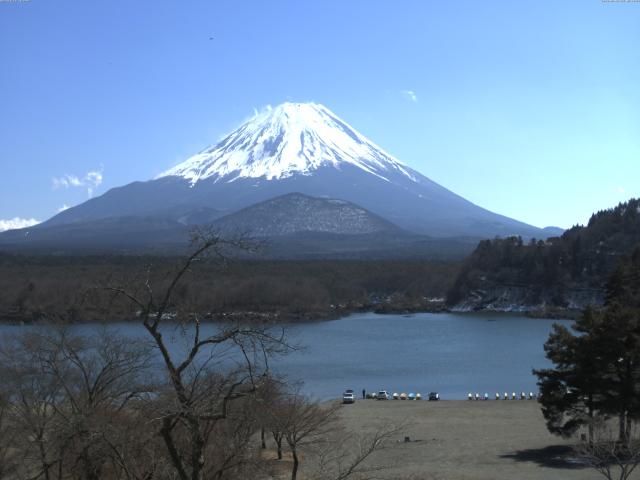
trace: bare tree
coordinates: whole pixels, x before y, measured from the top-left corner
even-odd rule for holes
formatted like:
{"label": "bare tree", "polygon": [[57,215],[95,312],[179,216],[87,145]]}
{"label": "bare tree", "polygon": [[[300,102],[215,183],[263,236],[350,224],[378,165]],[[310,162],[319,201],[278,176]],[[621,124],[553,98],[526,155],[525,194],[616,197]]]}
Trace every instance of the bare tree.
{"label": "bare tree", "polygon": [[272,434],[278,454],[278,459],[282,459],[282,443],[288,446],[292,456],[291,479],[296,480],[301,464],[302,453],[306,459],[305,478],[329,480],[345,480],[351,478],[368,479],[367,475],[386,469],[389,465],[378,465],[371,462],[371,457],[375,452],[390,446],[390,439],[402,429],[404,425],[383,424],[376,427],[371,433],[363,435],[349,434],[343,427],[339,416],[342,406],[336,403],[321,404],[313,401],[300,393],[299,385],[291,392],[287,392],[282,389],[276,391],[266,409],[266,426]]}
{"label": "bare tree", "polygon": [[292,464],[291,479],[296,480],[300,464],[300,455],[301,449],[313,447],[325,442],[330,431],[337,429],[337,413],[340,406],[337,404],[321,405],[308,399],[297,390],[292,393],[283,396],[272,411],[271,429],[277,444],[279,437],[280,443],[284,439],[290,450],[293,462]]}
{"label": "bare tree", "polygon": [[61,470],[61,452],[58,445],[52,440],[57,432],[56,406],[62,395],[61,385],[53,378],[43,374],[36,350],[37,341],[33,336],[24,335],[19,337],[3,339],[0,355],[0,384],[7,402],[7,419],[14,434],[10,439],[11,447],[21,459],[17,467],[19,476],[42,478],[46,480],[60,477],[55,473]]}
{"label": "bare tree", "polygon": [[[0,381],[8,399],[8,415],[14,434],[13,449],[21,455],[20,469],[22,476],[47,479],[72,478],[95,479],[103,477],[113,455],[113,440],[134,415],[128,406],[147,391],[142,380],[149,365],[150,353],[131,341],[106,331],[94,337],[71,334],[68,330],[49,327],[17,336],[4,342],[0,355],[2,362]],[[123,452],[132,448],[132,438],[120,447]]]}
{"label": "bare tree", "polygon": [[386,469],[390,466],[371,463],[371,456],[377,451],[388,448],[393,445],[390,440],[403,429],[405,425],[382,424],[378,426],[371,434],[361,435],[349,434],[342,430],[335,432],[332,436],[315,454],[315,471],[311,474],[312,478],[327,480],[346,480],[350,478],[367,479],[375,473]]}
{"label": "bare tree", "polygon": [[112,427],[104,439],[107,448],[106,453],[112,478],[127,480],[148,480],[168,477],[167,472],[171,472],[170,466],[164,453],[163,445],[155,431],[151,427],[151,421],[145,413],[143,404],[128,407],[129,417],[126,422],[122,422]]}
{"label": "bare tree", "polygon": [[0,392],[0,480],[13,472],[14,462],[11,453],[12,447],[11,442],[10,427],[8,419],[9,403],[5,397],[6,395]]}
{"label": "bare tree", "polygon": [[614,433],[604,420],[596,420],[591,429],[594,438],[590,441],[583,439],[576,449],[579,459],[585,464],[597,471],[608,480],[628,480],[640,463],[640,436],[637,425],[632,425],[628,430],[628,435],[621,441],[618,435]]}
{"label": "bare tree", "polygon": [[[160,289],[154,287],[148,275],[141,290],[110,286],[109,290],[128,299],[138,309],[140,321],[152,339],[154,346],[160,354],[168,382],[162,394],[157,420],[160,424],[159,430],[175,472],[180,480],[200,480],[209,475],[221,475],[215,460],[221,458],[220,450],[212,440],[215,434],[228,426],[222,424],[230,420],[232,403],[256,394],[262,387],[268,359],[272,355],[286,350],[283,333],[276,335],[264,328],[239,324],[225,325],[208,334],[204,333],[199,315],[187,305],[179,305],[180,284],[194,265],[208,255],[224,261],[229,249],[247,249],[252,246],[243,237],[227,240],[210,232],[194,234],[194,250],[166,280]],[[187,347],[182,355],[172,350],[172,342],[163,335],[173,327],[179,329]],[[231,359],[235,359],[235,368],[228,368]]]}
{"label": "bare tree", "polygon": [[270,376],[266,381],[260,397],[256,398],[256,409],[258,412],[261,429],[260,434],[260,439],[261,449],[266,449],[266,441],[265,435],[268,431],[275,442],[278,460],[283,460],[283,454],[282,450],[284,438],[283,423],[285,402],[284,402],[286,386],[284,382]]}

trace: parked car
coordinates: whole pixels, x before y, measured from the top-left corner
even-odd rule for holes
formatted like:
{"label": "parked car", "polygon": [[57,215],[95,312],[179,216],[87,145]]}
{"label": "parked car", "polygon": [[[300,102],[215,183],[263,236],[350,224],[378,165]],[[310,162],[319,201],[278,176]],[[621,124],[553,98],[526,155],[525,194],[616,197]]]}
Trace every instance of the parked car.
{"label": "parked car", "polygon": [[356,399],[356,397],[353,391],[354,390],[348,389],[343,394],[343,404],[350,404],[355,403]]}
{"label": "parked car", "polygon": [[428,400],[431,401],[438,401],[439,399],[439,393],[435,392],[430,392],[428,396]]}
{"label": "parked car", "polygon": [[389,396],[387,392],[383,390],[382,390],[377,393],[376,398],[379,400],[388,400],[389,398]]}

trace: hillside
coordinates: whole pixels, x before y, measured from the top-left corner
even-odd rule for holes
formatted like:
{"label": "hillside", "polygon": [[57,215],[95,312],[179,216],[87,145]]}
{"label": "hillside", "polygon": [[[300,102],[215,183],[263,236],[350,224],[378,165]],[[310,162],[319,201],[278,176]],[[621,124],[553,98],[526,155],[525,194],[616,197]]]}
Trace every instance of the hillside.
{"label": "hillside", "polygon": [[601,304],[604,300],[604,290],[608,277],[622,258],[629,255],[640,243],[640,199],[632,199],[614,208],[594,213],[586,226],[575,226],[559,237],[525,242],[518,237],[482,241],[464,264],[448,296],[448,304],[456,310],[518,310],[523,311],[553,309],[579,309],[589,304]]}
{"label": "hillside", "polygon": [[224,217],[214,222],[213,226],[222,233],[248,232],[251,236],[259,238],[280,236],[305,232],[317,232],[350,235],[379,233],[383,232],[402,233],[400,229],[391,223],[359,206],[343,200],[312,197],[299,193],[290,193],[261,202]]}
{"label": "hillside", "polygon": [[242,257],[268,259],[356,259],[365,260],[423,258],[446,260],[461,260],[472,252],[480,238],[468,237],[436,238],[407,232],[381,217],[351,202],[336,199],[312,197],[298,193],[290,193],[261,202],[220,218],[219,211],[204,208],[185,214],[184,208],[164,211],[162,215],[143,217],[109,217],[98,220],[56,225],[43,229],[38,228],[8,231],[1,237],[0,250],[30,254],[87,255],[130,254],[179,255],[188,250],[191,230],[199,228],[211,229],[229,238],[247,236],[257,241],[260,247],[256,252],[237,254]]}

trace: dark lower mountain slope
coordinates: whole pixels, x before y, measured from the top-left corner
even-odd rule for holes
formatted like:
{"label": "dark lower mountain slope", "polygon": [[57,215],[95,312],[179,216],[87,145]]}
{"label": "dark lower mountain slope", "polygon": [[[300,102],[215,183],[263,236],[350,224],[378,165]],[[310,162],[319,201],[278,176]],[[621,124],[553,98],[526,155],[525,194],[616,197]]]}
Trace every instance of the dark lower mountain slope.
{"label": "dark lower mountain slope", "polygon": [[461,260],[470,254],[478,244],[478,239],[466,237],[436,238],[409,234],[405,235],[399,235],[386,232],[352,235],[342,235],[312,232],[314,233],[300,233],[276,237],[270,237],[264,246],[264,256],[275,259],[288,259],[307,260],[311,259],[352,260],[387,260],[406,259],[451,260]]}
{"label": "dark lower mountain slope", "polygon": [[152,253],[173,252],[185,246],[188,238],[189,227],[175,220],[151,217],[137,217],[128,216],[124,217],[107,218],[78,223],[58,225],[43,229],[33,228],[7,231],[0,235],[0,251],[9,252],[68,254],[91,253]]}
{"label": "dark lower mountain slope", "polygon": [[211,220],[219,215],[219,211],[208,209],[185,210],[177,207],[162,216],[145,215],[103,218],[96,220],[51,225],[46,227],[10,231],[0,235],[0,249],[8,251],[47,253],[146,253],[173,254],[185,251],[188,246],[190,229],[205,227],[229,237],[241,235],[259,239],[262,246],[256,256],[268,258],[400,258],[414,257],[429,258],[461,258],[470,253],[480,239],[462,237],[458,238],[438,239],[410,233],[357,205],[341,200],[314,197],[293,193],[270,199],[221,218]]}
{"label": "dark lower mountain slope", "polygon": [[311,196],[342,199],[356,204],[410,232],[436,237],[469,236],[483,238],[516,235],[527,237],[545,238],[549,235],[543,230],[481,208],[415,172],[416,181],[410,181],[403,175],[388,175],[389,180],[366,174],[356,167],[345,164],[339,170],[332,167],[321,167],[311,175],[298,174],[278,180],[240,178],[231,182],[206,179],[192,185],[185,179],[178,177],[165,177],[146,182],[137,182],[110,190],[105,194],[63,212],[35,228],[46,228],[56,225],[82,222],[120,216],[161,216],[166,209],[180,209],[186,212],[201,208],[211,208],[226,215],[263,201],[286,194],[298,192]]}
{"label": "dark lower mountain slope", "polygon": [[640,200],[633,199],[612,209],[601,211],[592,216],[586,227],[578,226],[566,231],[562,236],[549,239],[545,241],[524,242],[518,237],[482,241],[474,252],[465,262],[455,283],[448,296],[448,303],[455,308],[467,310],[491,309],[496,310],[538,310],[542,308],[582,308],[589,304],[601,304],[604,299],[604,288],[609,276],[620,260],[631,254],[640,243]]}

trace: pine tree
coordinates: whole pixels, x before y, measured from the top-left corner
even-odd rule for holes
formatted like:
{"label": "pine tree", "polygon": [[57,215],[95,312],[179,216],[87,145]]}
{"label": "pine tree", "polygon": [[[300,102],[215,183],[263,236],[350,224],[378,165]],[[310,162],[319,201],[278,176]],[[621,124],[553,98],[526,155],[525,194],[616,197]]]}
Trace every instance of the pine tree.
{"label": "pine tree", "polygon": [[[619,266],[610,277],[607,288],[605,308],[599,312],[588,307],[570,329],[556,324],[545,345],[546,356],[554,363],[554,368],[534,371],[539,380],[543,413],[550,431],[563,436],[570,436],[583,426],[591,426],[595,417],[604,418],[618,417],[620,441],[627,441],[633,422],[640,420],[640,249],[636,249],[633,255]],[[589,430],[591,441],[593,431]]]}
{"label": "pine tree", "polygon": [[[592,309],[586,309],[580,321],[573,326],[575,333],[561,325],[555,324],[553,330],[544,346],[546,355],[555,365],[553,369],[534,370],[534,374],[538,376],[543,414],[550,432],[565,437],[571,437],[580,427],[592,425],[594,417],[602,408],[604,400],[602,380],[597,364],[597,359],[592,356],[592,339],[579,332],[594,323],[596,314]],[[589,428],[589,437],[592,438],[592,432]]]}

